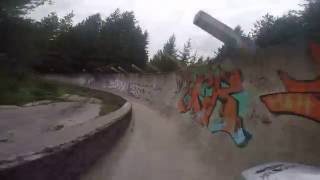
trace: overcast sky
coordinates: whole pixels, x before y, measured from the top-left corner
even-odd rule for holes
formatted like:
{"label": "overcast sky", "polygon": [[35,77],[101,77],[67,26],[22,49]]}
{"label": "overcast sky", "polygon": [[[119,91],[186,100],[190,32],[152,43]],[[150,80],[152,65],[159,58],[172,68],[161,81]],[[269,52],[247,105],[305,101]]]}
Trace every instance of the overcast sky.
{"label": "overcast sky", "polygon": [[30,14],[31,18],[40,19],[51,12],[57,12],[58,16],[63,16],[74,10],[75,16],[74,21],[78,22],[95,13],[99,13],[103,16],[107,16],[117,8],[124,10],[134,11],[136,18],[143,29],[149,31],[149,54],[152,55],[163,46],[171,34],[175,33],[177,40],[177,47],[182,48],[184,44],[190,37],[193,49],[196,50],[198,55],[213,56],[216,49],[222,45],[222,43],[193,24],[193,20],[194,16],[199,10],[203,10],[231,27],[234,27],[240,24],[247,34],[252,28],[255,21],[267,13],[275,15],[281,15],[292,9],[299,9],[303,0],[53,0],[55,4],[42,6],[38,8]]}

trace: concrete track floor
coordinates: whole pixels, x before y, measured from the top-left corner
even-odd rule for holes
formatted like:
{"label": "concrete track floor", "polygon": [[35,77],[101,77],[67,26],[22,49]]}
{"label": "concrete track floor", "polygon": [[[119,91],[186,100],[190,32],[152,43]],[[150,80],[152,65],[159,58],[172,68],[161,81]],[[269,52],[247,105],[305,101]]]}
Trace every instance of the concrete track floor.
{"label": "concrete track floor", "polygon": [[188,114],[181,114],[177,113],[175,108],[158,107],[156,104],[150,105],[141,100],[137,100],[126,95],[113,92],[126,98],[132,103],[132,122],[126,133],[111,151],[97,161],[81,178],[81,180],[178,180],[234,180],[239,178],[243,170],[262,164],[277,161],[301,163],[307,165],[320,166],[319,152],[320,148],[316,142],[320,142],[319,129],[319,125],[315,122],[308,120],[299,120],[289,119],[284,116],[271,124],[267,126],[254,120],[246,120],[247,125],[254,137],[246,147],[240,148],[235,145],[229,135],[221,132],[213,134],[205,128],[199,127],[199,124],[193,121]]}
{"label": "concrete track floor", "polygon": [[163,116],[157,112],[140,103],[133,102],[133,106],[132,123],[130,128],[126,134],[116,146],[111,153],[100,159],[81,179],[84,180],[124,180],[128,179],[133,180],[147,180],[182,179],[187,180],[208,179],[212,179],[212,175],[215,173],[213,169],[206,165],[200,160],[201,148],[196,146],[186,139],[187,137],[181,135],[176,122]]}

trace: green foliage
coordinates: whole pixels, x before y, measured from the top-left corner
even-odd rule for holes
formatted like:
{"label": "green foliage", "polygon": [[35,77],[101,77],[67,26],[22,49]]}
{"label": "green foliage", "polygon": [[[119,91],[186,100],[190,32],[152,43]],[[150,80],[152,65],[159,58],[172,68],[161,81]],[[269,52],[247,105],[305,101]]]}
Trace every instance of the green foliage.
{"label": "green foliage", "polygon": [[[0,49],[0,53],[5,53],[9,57],[9,61],[12,66],[11,67],[13,71],[19,71],[24,68],[27,69],[31,67],[35,60],[37,56],[41,53],[38,47],[41,47],[41,43],[39,42],[40,38],[40,32],[38,26],[34,21],[21,19],[19,18],[12,17],[4,21],[0,22],[0,32],[1,30],[0,36],[1,42]],[[0,66],[3,62],[2,60]]]}
{"label": "green foliage", "polygon": [[212,60],[212,58],[208,57],[201,56],[199,57],[195,55],[191,58],[191,59],[188,64],[189,68],[191,66],[197,65],[195,66],[204,65],[210,64],[210,63]]}
{"label": "green foliage", "polygon": [[252,32],[252,35],[257,44],[261,47],[265,47],[277,45],[286,45],[304,43],[305,40],[310,41],[316,41],[320,43],[320,10],[320,0],[305,0],[304,8],[301,12],[294,11],[290,11],[286,14],[280,17],[275,17],[268,14],[263,16],[261,20],[257,21]]}
{"label": "green foliage", "polygon": [[177,56],[177,51],[175,42],[176,40],[175,35],[171,35],[173,36],[170,36],[169,40],[166,42],[163,48],[163,53],[174,58],[178,57]]}
{"label": "green foliage", "polygon": [[90,97],[94,97],[102,100],[102,104],[99,115],[104,115],[110,112],[114,111],[120,107],[125,103],[125,100],[117,96],[104,92],[89,89],[67,84],[54,82],[45,81],[34,76],[30,76],[22,78],[18,78],[10,76],[0,71],[0,105],[22,105],[31,102],[43,100],[60,101],[64,101],[60,97],[65,94],[76,94],[81,96]]}
{"label": "green foliage", "polygon": [[[117,10],[104,20],[101,18],[100,14],[95,14],[90,16],[73,27],[73,19],[74,16],[73,11],[61,18],[54,12],[43,18],[38,22],[20,17],[12,16],[8,14],[0,19],[0,54],[4,54],[8,57],[12,71],[23,69],[30,71],[34,70],[45,73],[52,72],[61,72],[61,73],[86,71],[95,72],[101,67],[114,66],[120,66],[130,72],[132,63],[141,68],[145,66],[148,56],[147,51],[148,37],[148,33],[142,31],[135,18],[133,12],[121,12]],[[32,3],[39,5],[36,1],[25,1],[25,6],[33,6]],[[1,60],[1,64],[6,63]]]}
{"label": "green foliage", "polygon": [[17,16],[22,15],[27,13],[31,10],[37,7],[46,3],[51,3],[51,0],[1,0],[0,3],[0,16],[6,14],[10,16]]}
{"label": "green foliage", "polygon": [[[292,10],[285,14],[279,17],[274,16],[269,14],[264,15],[263,17],[254,24],[254,27],[250,34],[252,36],[246,36],[243,32],[240,27],[237,27],[233,30],[237,33],[242,36],[245,41],[252,38],[259,47],[263,48],[271,46],[280,45],[290,46],[291,45],[304,44],[311,41],[315,41],[320,43],[320,10],[320,0],[305,0],[304,9],[301,11],[294,11]],[[213,62],[219,61],[231,56],[239,55],[239,49],[234,49],[231,44],[226,43],[216,52],[216,56]]]}
{"label": "green foliage", "polygon": [[200,56],[197,61],[197,64],[203,64],[205,60],[203,56]]}
{"label": "green foliage", "polygon": [[59,18],[57,14],[55,12],[51,12],[47,17],[42,18],[39,24],[43,35],[50,41],[55,40],[64,33],[65,33],[69,32],[72,28],[73,22],[74,13],[73,12],[69,13],[65,16],[63,18]]}
{"label": "green foliage", "polygon": [[[226,58],[229,57],[233,56],[238,53],[236,52],[239,51],[235,47],[233,43],[234,42],[229,42],[231,43],[226,43],[215,52],[216,55],[214,59],[208,61],[211,63],[213,63],[219,61],[221,61]],[[239,25],[234,28],[235,33],[236,33],[245,41],[250,41],[250,37],[244,34],[244,32],[240,26]]]}
{"label": "green foliage", "polygon": [[[57,42],[57,51],[61,57],[56,59],[56,60],[61,58],[65,60],[65,64],[61,64],[71,69],[70,70],[78,72],[84,69],[89,69],[88,64],[95,60],[94,57],[98,55],[98,43],[100,30],[101,28],[102,20],[99,14],[94,15],[90,16],[72,28],[68,31],[63,33],[62,35],[58,37]],[[65,68],[58,66],[54,66],[52,61],[48,66],[56,71],[65,71]]]}
{"label": "green foliage", "polygon": [[59,28],[59,18],[56,13],[53,12],[48,15],[48,16],[43,18],[40,23],[40,25],[42,29],[46,34],[49,40],[52,39],[56,38],[58,34]]}
{"label": "green foliage", "polygon": [[191,40],[189,39],[184,45],[184,46],[183,50],[178,52],[176,48],[175,40],[175,36],[173,34],[164,45],[163,49],[159,50],[150,61],[150,64],[158,69],[163,72],[169,72],[177,70],[179,68],[185,68],[189,66],[204,64],[208,63],[210,59],[209,57],[205,58],[203,56],[197,57],[196,53],[192,54],[191,44]]}
{"label": "green foliage", "polygon": [[253,37],[258,45],[261,47],[265,47],[280,44],[287,44],[294,43],[296,39],[303,38],[303,25],[300,17],[297,12],[293,11],[291,11],[287,14],[277,18],[273,16],[268,14],[262,17],[262,19],[256,22],[254,26],[254,29],[252,33]]}
{"label": "green foliage", "polygon": [[108,62],[124,65],[129,65],[134,64],[140,67],[144,67],[146,63],[148,57],[147,53],[148,35],[147,31],[143,32],[142,29],[138,25],[133,12],[127,12],[121,13],[118,9],[113,13],[103,22],[101,32],[101,40],[99,45],[101,46],[100,53]]}
{"label": "green foliage", "polygon": [[302,5],[304,6],[304,11],[301,12],[302,18],[303,23],[306,34],[306,35],[308,38],[318,42],[319,44],[320,42],[320,0],[306,0],[306,4]]}
{"label": "green foliage", "polygon": [[138,25],[133,12],[125,12],[121,13],[118,9],[104,20],[101,18],[100,14],[97,14],[90,16],[72,28],[72,20],[73,14],[69,14],[60,20],[48,21],[51,22],[58,22],[59,26],[54,26],[50,29],[56,29],[58,33],[53,37],[51,44],[55,44],[55,48],[49,51],[51,54],[44,59],[41,63],[37,65],[37,69],[43,72],[53,71],[56,72],[79,72],[84,71],[94,72],[101,67],[104,67],[109,65],[116,66],[120,66],[130,72],[131,64],[134,64],[139,67],[143,68],[145,65],[148,57],[147,52],[148,36],[147,32],[143,32]]}
{"label": "green foliage", "polygon": [[182,63],[187,65],[192,57],[191,54],[191,40],[189,39],[184,45],[183,49],[179,54],[179,59]]}
{"label": "green foliage", "polygon": [[75,15],[73,12],[73,11],[70,13],[69,13],[66,15],[61,19],[60,20],[59,27],[60,33],[65,33],[69,32],[72,28],[73,24],[73,18]]}
{"label": "green foliage", "polygon": [[169,39],[164,45],[163,49],[158,51],[154,56],[150,62],[150,64],[156,67],[163,72],[169,72],[178,69],[177,51],[175,41],[175,37],[173,34]]}
{"label": "green foliage", "polygon": [[40,80],[39,79],[31,78],[26,78],[20,79],[2,74],[0,77],[1,84],[0,85],[0,104],[3,105],[19,105],[33,101],[43,100],[48,99],[54,99],[59,96],[61,96],[63,92],[56,86]]}
{"label": "green foliage", "polygon": [[244,31],[242,29],[240,25],[238,25],[234,28],[234,32],[240,36],[241,37],[245,37]]}
{"label": "green foliage", "polygon": [[164,54],[162,50],[159,50],[154,56],[150,62],[153,66],[157,67],[161,72],[170,72],[178,69],[178,65],[177,60],[170,56],[166,54]]}

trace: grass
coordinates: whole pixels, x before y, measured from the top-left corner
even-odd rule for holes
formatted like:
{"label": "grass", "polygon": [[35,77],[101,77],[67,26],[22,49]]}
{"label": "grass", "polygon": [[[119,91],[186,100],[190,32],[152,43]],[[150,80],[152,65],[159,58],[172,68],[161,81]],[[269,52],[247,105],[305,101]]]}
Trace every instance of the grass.
{"label": "grass", "polygon": [[68,84],[55,82],[51,81],[46,81],[41,79],[37,77],[27,77],[20,79],[1,75],[0,78],[0,105],[22,105],[31,102],[43,100],[62,101],[60,97],[64,94],[76,94],[82,96],[90,97],[94,97],[102,100],[102,105],[100,111],[100,115],[104,115],[110,112],[114,111],[120,107],[125,103],[125,100],[120,97],[114,95],[107,92],[99,91]]}
{"label": "grass", "polygon": [[48,83],[35,78],[26,78],[20,79],[12,77],[10,77],[0,76],[0,105],[21,105],[29,102],[42,100],[46,99],[47,100],[53,100],[60,96],[64,93],[60,87],[56,86],[53,84]]}

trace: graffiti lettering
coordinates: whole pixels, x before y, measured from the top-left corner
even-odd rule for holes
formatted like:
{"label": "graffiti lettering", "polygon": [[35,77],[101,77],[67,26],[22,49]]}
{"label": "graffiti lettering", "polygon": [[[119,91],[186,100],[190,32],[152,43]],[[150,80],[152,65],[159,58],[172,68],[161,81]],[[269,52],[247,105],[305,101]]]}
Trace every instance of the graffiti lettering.
{"label": "graffiti lettering", "polygon": [[135,84],[131,83],[133,84],[129,84],[128,93],[136,98],[139,98],[143,96],[144,90],[142,87],[136,84]]}
{"label": "graffiti lettering", "polygon": [[[208,127],[212,132],[223,131],[230,134],[237,145],[244,145],[250,138],[249,133],[242,128],[242,119],[239,114],[239,101],[241,98],[234,96],[243,92],[241,72],[240,70],[235,70],[228,72],[221,70],[219,75],[213,75],[212,73],[208,73],[205,75],[201,74],[197,74],[194,81],[190,78],[185,79],[183,83],[179,82],[178,86],[181,90],[181,96],[179,97],[177,106],[179,111],[183,113],[190,111],[194,114],[195,119],[202,125]],[[219,117],[213,117],[213,112],[217,107],[218,101],[223,106],[220,108]],[[213,121],[210,126],[210,122],[213,118]]]}
{"label": "graffiti lettering", "polygon": [[309,118],[320,122],[320,111],[318,110],[320,106],[320,99],[319,101],[320,93],[320,76],[314,80],[308,81],[301,81],[295,80],[289,77],[287,73],[279,71],[279,76],[283,83],[285,87],[287,92],[281,93],[277,93],[261,96],[262,101],[270,111],[274,113],[287,114],[292,114]]}
{"label": "graffiti lettering", "polygon": [[128,87],[128,83],[125,82],[117,79],[113,81],[108,82],[110,83],[105,86],[112,89],[117,89],[121,91],[125,91]]}
{"label": "graffiti lettering", "polygon": [[[286,92],[282,93],[277,93],[261,96],[261,100],[272,113],[287,114],[292,114],[305,117],[320,122],[320,111],[318,110],[320,107],[320,77],[313,80],[296,80],[290,77],[289,77],[288,73],[283,72],[279,70],[278,74],[280,78],[286,89]],[[311,55],[313,59],[318,66],[320,65],[320,46],[314,43],[311,43],[310,46],[311,51]]]}

